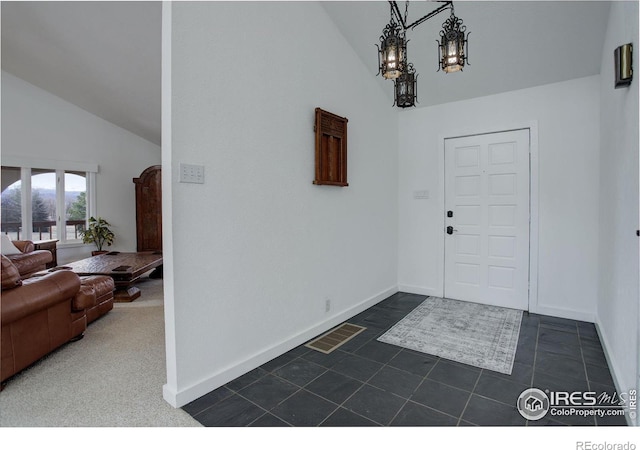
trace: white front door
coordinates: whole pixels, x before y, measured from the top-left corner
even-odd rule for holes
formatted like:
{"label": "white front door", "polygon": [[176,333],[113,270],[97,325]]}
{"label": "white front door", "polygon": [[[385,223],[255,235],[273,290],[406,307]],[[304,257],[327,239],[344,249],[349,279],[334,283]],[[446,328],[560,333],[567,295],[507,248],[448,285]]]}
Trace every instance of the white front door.
{"label": "white front door", "polygon": [[529,238],[530,200],[529,129],[445,139],[445,250],[444,297],[449,298],[523,310],[528,310],[529,272]]}

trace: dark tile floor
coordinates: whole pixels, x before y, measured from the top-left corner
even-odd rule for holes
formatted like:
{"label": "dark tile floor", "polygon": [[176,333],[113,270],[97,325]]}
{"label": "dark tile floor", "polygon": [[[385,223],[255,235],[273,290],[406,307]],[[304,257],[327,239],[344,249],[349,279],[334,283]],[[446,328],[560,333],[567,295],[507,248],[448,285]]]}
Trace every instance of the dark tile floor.
{"label": "dark tile floor", "polygon": [[546,417],[538,421],[526,421],[515,408],[517,397],[528,387],[558,391],[592,391],[616,392],[594,324],[524,313],[513,370],[510,376],[450,361],[377,341],[378,337],[426,299],[421,295],[398,293],[352,318],[348,322],[366,326],[366,330],[328,355],[300,346],[187,405],[182,408],[205,426],[218,427],[252,426],[257,427],[291,426],[304,427],[327,426],[444,426],[627,425],[623,417],[600,418],[572,416]]}

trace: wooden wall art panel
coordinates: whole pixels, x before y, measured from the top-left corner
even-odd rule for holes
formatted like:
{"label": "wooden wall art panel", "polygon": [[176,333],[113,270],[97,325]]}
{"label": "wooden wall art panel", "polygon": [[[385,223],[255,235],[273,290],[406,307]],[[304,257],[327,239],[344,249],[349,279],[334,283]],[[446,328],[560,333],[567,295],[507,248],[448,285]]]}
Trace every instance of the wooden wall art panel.
{"label": "wooden wall art panel", "polygon": [[347,177],[347,125],[348,119],[323,110],[319,108],[315,108],[315,175],[314,184],[319,185],[348,186]]}

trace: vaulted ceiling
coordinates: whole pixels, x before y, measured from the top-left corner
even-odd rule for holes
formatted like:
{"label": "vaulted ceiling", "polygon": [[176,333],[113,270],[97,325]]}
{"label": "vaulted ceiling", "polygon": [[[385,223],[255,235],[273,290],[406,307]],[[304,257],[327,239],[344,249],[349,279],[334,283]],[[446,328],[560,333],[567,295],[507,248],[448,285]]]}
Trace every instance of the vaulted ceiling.
{"label": "vaulted ceiling", "polygon": [[[161,3],[144,1],[55,2],[2,2],[2,69],[156,144],[160,144]],[[445,11],[409,32],[408,54],[418,73],[418,107],[455,101],[598,74],[600,70],[603,43],[608,19],[609,2],[587,1],[462,1],[454,3],[456,15],[462,19],[469,32],[469,66],[461,73],[446,74],[438,72],[436,38],[449,13]],[[378,73],[376,47],[382,30],[389,20],[389,4],[385,1],[322,1],[322,6],[363,64],[370,69],[372,78]],[[412,1],[408,9],[408,22],[413,21],[435,8],[433,1]],[[393,82],[378,77],[380,85],[388,95],[391,108]],[[402,12],[406,3],[399,2]]]}
{"label": "vaulted ceiling", "polygon": [[161,2],[110,1],[106,2],[79,1],[63,2],[54,1],[36,2],[2,2],[2,69],[112,123],[130,131],[156,144],[160,144],[161,114]]}

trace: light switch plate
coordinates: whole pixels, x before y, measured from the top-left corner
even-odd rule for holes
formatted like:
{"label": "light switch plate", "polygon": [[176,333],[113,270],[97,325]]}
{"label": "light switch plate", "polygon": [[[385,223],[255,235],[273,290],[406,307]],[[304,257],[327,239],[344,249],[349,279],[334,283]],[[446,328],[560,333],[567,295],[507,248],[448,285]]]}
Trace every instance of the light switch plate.
{"label": "light switch plate", "polygon": [[186,164],[180,163],[180,177],[179,181],[182,183],[189,183],[204,184],[204,166],[198,165]]}

